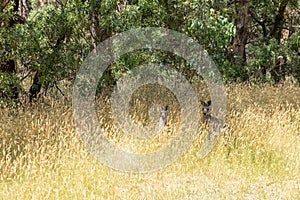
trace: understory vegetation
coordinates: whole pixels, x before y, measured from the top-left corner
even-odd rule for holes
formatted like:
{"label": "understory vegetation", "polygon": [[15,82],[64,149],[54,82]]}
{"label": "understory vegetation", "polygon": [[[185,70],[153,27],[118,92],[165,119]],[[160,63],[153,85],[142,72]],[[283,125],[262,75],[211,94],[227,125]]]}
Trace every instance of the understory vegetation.
{"label": "understory vegetation", "polygon": [[[12,108],[1,108],[0,113],[0,194],[3,199],[170,199],[297,199],[300,195],[300,108],[299,100],[300,92],[299,87],[291,86],[274,86],[267,84],[258,85],[248,84],[230,84],[225,87],[228,97],[227,122],[230,126],[220,137],[218,142],[213,151],[206,157],[200,160],[197,156],[205,136],[205,131],[203,127],[199,128],[199,133],[186,153],[173,163],[159,171],[148,173],[124,173],[107,167],[91,156],[83,146],[74,126],[71,107],[68,103],[47,99],[38,106]],[[112,124],[110,117],[105,114],[104,110],[109,110],[105,99],[99,99],[97,108],[99,121],[106,119],[107,131],[107,138],[112,143],[128,150],[148,152],[165,143],[169,137],[175,122],[171,122],[167,124],[168,131],[152,140],[142,141],[133,141],[129,138],[116,134],[108,124]],[[149,112],[141,105],[136,107],[140,113]],[[176,116],[176,110],[171,110],[172,116]],[[133,142],[137,148],[132,147]]]}

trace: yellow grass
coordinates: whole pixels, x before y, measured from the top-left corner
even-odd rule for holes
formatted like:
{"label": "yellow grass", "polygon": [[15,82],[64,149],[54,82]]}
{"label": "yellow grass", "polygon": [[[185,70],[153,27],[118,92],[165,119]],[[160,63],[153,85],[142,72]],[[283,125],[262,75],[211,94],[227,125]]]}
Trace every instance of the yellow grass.
{"label": "yellow grass", "polygon": [[[5,199],[299,199],[300,189],[300,88],[292,86],[248,85],[227,85],[228,105],[227,122],[231,126],[220,138],[216,148],[205,158],[200,160],[197,156],[203,141],[203,129],[199,130],[199,134],[186,154],[170,165],[159,171],[145,174],[120,172],[106,167],[92,157],[85,149],[75,131],[70,105],[54,102],[50,105],[40,105],[29,108],[16,110],[6,108],[0,109],[0,198]],[[106,134],[113,144],[131,149],[132,142],[136,144],[139,151],[146,151],[158,148],[171,137],[176,128],[169,125],[169,131],[148,141],[134,141],[123,135],[108,124],[105,128],[110,131]],[[100,115],[99,119],[103,117],[105,123],[109,124],[111,120]]]}

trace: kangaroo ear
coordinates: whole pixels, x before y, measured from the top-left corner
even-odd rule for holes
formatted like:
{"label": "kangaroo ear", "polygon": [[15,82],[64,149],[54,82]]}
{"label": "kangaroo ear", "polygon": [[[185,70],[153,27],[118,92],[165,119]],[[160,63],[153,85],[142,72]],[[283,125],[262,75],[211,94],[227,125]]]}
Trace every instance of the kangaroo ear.
{"label": "kangaroo ear", "polygon": [[209,106],[211,105],[211,101],[210,99],[207,103],[208,107]]}
{"label": "kangaroo ear", "polygon": [[163,111],[167,111],[168,110],[168,106],[162,106],[161,109]]}
{"label": "kangaroo ear", "polygon": [[206,103],[204,101],[200,100],[200,101],[202,105],[206,105]]}

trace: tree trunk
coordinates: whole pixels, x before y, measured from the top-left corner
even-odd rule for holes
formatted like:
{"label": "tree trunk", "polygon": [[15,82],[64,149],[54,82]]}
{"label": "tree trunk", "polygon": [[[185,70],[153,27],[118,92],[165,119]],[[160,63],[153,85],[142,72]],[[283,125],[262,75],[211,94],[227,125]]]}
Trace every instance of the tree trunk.
{"label": "tree trunk", "polygon": [[[24,23],[29,14],[29,11],[27,5],[27,0],[15,0],[14,3],[14,10],[17,14],[12,18],[10,20],[8,24],[6,24],[2,21],[0,19],[0,28],[3,27],[11,28],[12,27],[16,24]],[[5,72],[12,76],[14,76],[16,72],[16,60],[11,59],[9,60],[4,60],[4,61],[0,63],[0,72]],[[17,100],[20,86],[18,82],[15,83],[6,87],[9,87],[12,94],[9,98]],[[3,12],[8,4],[10,0],[3,0],[5,1],[1,1],[0,8],[0,12]]]}
{"label": "tree trunk", "polygon": [[2,62],[0,66],[0,72],[6,72],[11,74],[12,73],[16,73],[16,69],[15,62],[12,60],[7,60],[9,61]]}
{"label": "tree trunk", "polygon": [[248,35],[248,20],[249,22],[248,15],[248,0],[236,0],[235,5],[236,12],[236,16],[237,16],[234,22],[235,23],[236,31],[236,35],[233,39],[233,49],[234,53],[237,57],[237,59],[235,59],[235,64],[245,65],[246,63],[246,53],[245,48],[247,43]]}
{"label": "tree trunk", "polygon": [[42,86],[42,84],[40,80],[41,75],[42,77],[41,73],[37,72],[34,77],[33,82],[33,83],[30,88],[29,93],[29,99],[30,103],[34,100],[32,99],[36,99],[38,95],[38,94],[41,90]]}
{"label": "tree trunk", "polygon": [[[270,35],[271,37],[276,39],[278,43],[279,44],[284,43],[284,39],[287,39],[289,36],[287,31],[287,35],[284,35],[285,31],[283,31],[284,19],[285,21],[284,17],[287,5],[288,5],[289,0],[282,0],[279,5],[277,14],[275,16],[273,27],[272,27]],[[278,60],[275,65],[270,72],[272,77],[275,82],[275,83],[284,82],[285,76],[285,69],[284,71],[285,65],[284,57],[280,56],[277,58]]]}
{"label": "tree trunk", "polygon": [[21,17],[26,19],[27,17],[28,19],[29,14],[29,10],[27,4],[27,0],[19,0],[19,4],[18,13]]}
{"label": "tree trunk", "polygon": [[278,7],[278,12],[275,17],[274,23],[271,31],[270,36],[274,38],[278,41],[278,45],[280,42],[281,36],[284,22],[284,18],[285,10],[289,1],[290,0],[283,0],[280,4],[279,9]]}

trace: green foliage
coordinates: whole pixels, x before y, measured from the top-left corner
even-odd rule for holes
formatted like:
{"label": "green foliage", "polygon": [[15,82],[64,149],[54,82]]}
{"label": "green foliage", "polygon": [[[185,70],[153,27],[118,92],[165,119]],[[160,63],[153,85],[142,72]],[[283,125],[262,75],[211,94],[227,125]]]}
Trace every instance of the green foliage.
{"label": "green foliage", "polygon": [[[32,27],[26,30],[27,35],[25,36],[28,38],[35,36],[30,43],[27,42],[23,45],[29,45],[37,49],[32,51],[36,54],[33,62],[31,62],[33,70],[42,72],[42,77],[45,81],[58,80],[66,78],[70,78],[70,73],[72,73],[79,67],[79,60],[83,53],[87,53],[89,48],[85,41],[81,37],[86,38],[84,34],[73,31],[84,28],[82,22],[84,20],[82,11],[78,5],[68,4],[65,8],[56,9],[51,6],[47,7],[43,10],[35,15],[28,23]],[[31,49],[27,46],[26,46],[26,49]],[[76,13],[77,15],[71,14]]]}
{"label": "green foliage", "polygon": [[0,105],[4,103],[4,102],[12,104],[16,103],[15,101],[17,97],[20,90],[21,90],[19,78],[14,74],[12,74],[4,72],[0,72]]}
{"label": "green foliage", "polygon": [[[285,11],[285,20],[293,24],[285,24],[290,30],[290,36],[284,44],[279,44],[278,39],[272,34],[273,23],[279,8],[283,1],[249,1],[249,34],[248,43],[246,47],[248,64],[244,66],[234,64],[235,55],[231,50],[232,40],[236,35],[234,20],[237,16],[234,3],[230,1],[182,0],[177,1],[141,0],[128,1],[125,6],[125,1],[120,1],[123,6],[122,10],[116,10],[117,0],[110,0],[100,1],[96,0],[86,1],[73,0],[69,1],[48,1],[46,5],[41,6],[40,1],[28,0],[30,12],[28,17],[23,24],[11,23],[13,19],[17,19],[17,15],[13,12],[14,0],[10,2],[0,14],[0,63],[12,60],[17,64],[17,79],[28,82],[32,82],[34,76],[39,74],[38,83],[45,89],[52,87],[62,80],[73,80],[80,65],[89,52],[99,43],[115,34],[134,28],[145,27],[162,27],[172,29],[184,33],[198,41],[207,51],[214,60],[223,76],[225,81],[243,81],[247,80],[262,81],[274,81],[274,77],[270,74],[274,71],[279,56],[283,56],[285,63],[284,76],[292,76],[300,80],[299,63],[299,30],[293,26],[300,23],[299,15],[297,12],[298,2],[294,0],[288,2],[288,7]],[[195,73],[188,64],[181,58],[166,52],[141,50],[125,56],[116,61],[107,71],[99,84],[104,87],[112,85],[129,70],[138,65],[152,63],[167,64],[171,65],[190,80],[195,80]],[[256,20],[252,14],[255,13]]]}
{"label": "green foliage", "polygon": [[[277,82],[281,72],[283,78],[291,76],[299,80],[299,70],[297,66],[299,66],[299,58],[296,53],[299,52],[299,28],[297,28],[299,23],[299,13],[297,13],[299,1],[295,0],[287,1],[280,0],[269,2],[271,1],[256,1],[258,0],[249,2],[249,8],[252,20],[250,22],[251,29],[249,29],[250,35],[249,33],[248,57],[248,63],[247,70],[251,80],[260,81]],[[279,22],[275,21],[280,17],[279,9],[287,2],[287,6],[284,11],[284,19],[285,21],[283,25],[277,24],[279,28],[276,32],[275,25]],[[286,31],[288,31],[288,38],[283,43],[278,41],[282,38],[281,28]],[[283,56],[284,62],[283,68],[278,73],[278,57]],[[274,70],[276,74],[274,77]]]}
{"label": "green foliage", "polygon": [[[193,16],[192,14],[188,20],[187,33],[198,40],[203,47],[208,51],[212,58],[216,63],[223,75],[226,80],[232,77],[238,77],[235,73],[236,70],[232,67],[228,59],[226,49],[225,47],[230,44],[231,38],[235,36],[235,30],[234,23],[230,20],[230,16],[228,14],[228,9],[224,8],[220,10],[217,10],[213,8],[209,8],[210,5],[205,4],[199,5],[198,3],[193,6],[196,11]],[[199,9],[200,6],[203,9]]]}
{"label": "green foliage", "polygon": [[[250,56],[248,60],[248,66],[247,70],[250,77],[252,81],[263,81],[274,82],[278,78],[279,74],[277,76],[273,76],[272,74],[278,65],[280,57],[283,57],[284,61],[281,71],[283,80],[287,76],[292,76],[299,80],[299,58],[297,54],[296,48],[299,44],[298,34],[294,34],[289,41],[281,45],[277,42],[275,38],[271,39],[267,45],[263,40],[256,45],[250,45],[248,49]],[[266,74],[262,73],[262,69],[266,71]]]}
{"label": "green foliage", "polygon": [[45,89],[51,87],[59,81],[65,79],[72,80],[83,58],[90,50],[90,46],[87,42],[88,38],[85,29],[85,21],[86,23],[84,6],[74,0],[73,2],[57,8],[51,5],[39,8],[38,10],[33,10],[30,15],[25,24],[16,24],[12,27],[7,28],[5,27],[0,28],[1,44],[4,46],[2,56],[3,54],[2,61],[9,59],[17,60],[19,65],[18,67],[22,74],[27,71],[29,71],[29,77],[33,77],[37,73],[39,74],[38,81]]}

